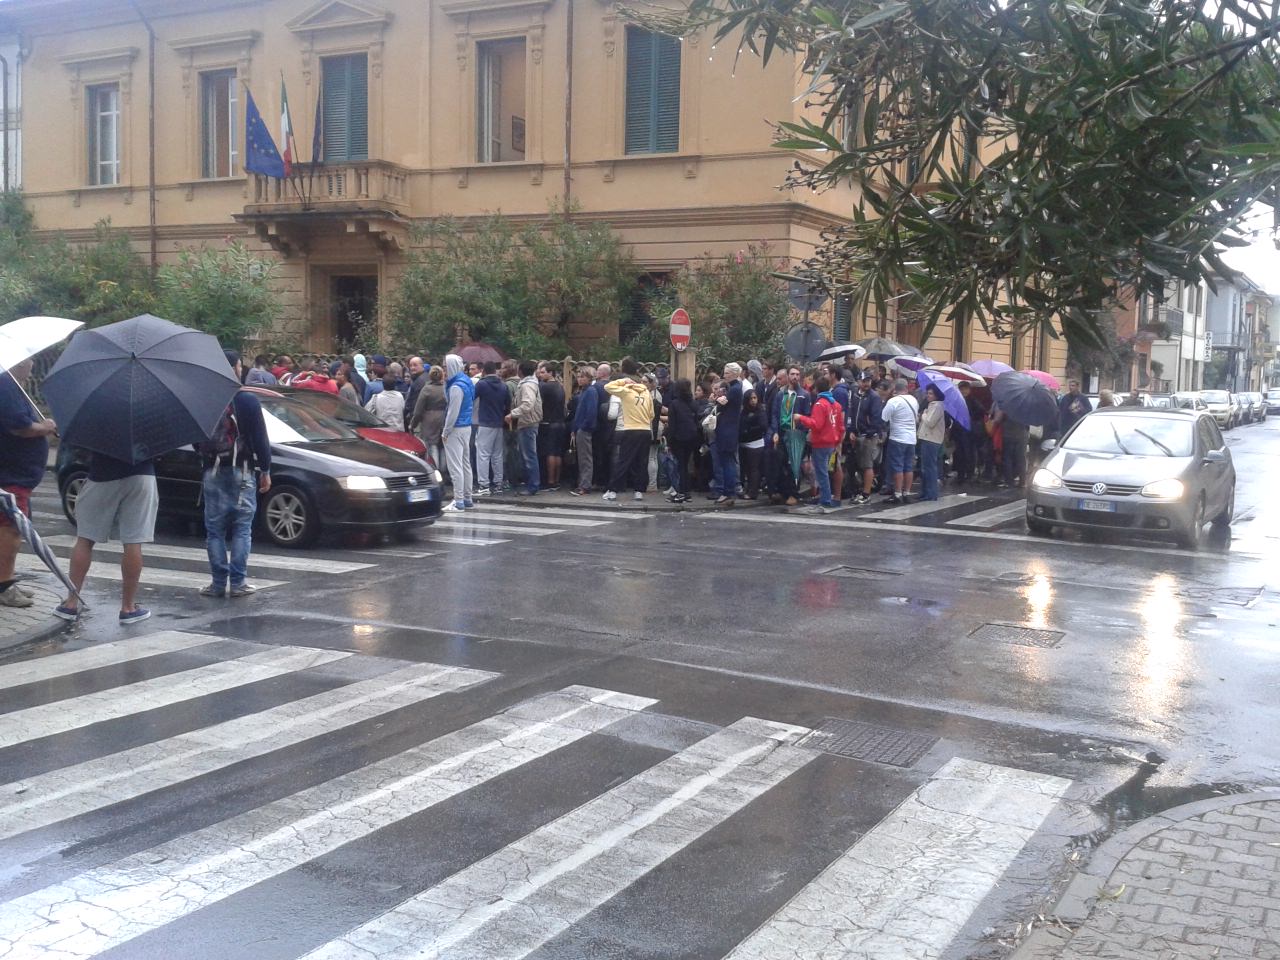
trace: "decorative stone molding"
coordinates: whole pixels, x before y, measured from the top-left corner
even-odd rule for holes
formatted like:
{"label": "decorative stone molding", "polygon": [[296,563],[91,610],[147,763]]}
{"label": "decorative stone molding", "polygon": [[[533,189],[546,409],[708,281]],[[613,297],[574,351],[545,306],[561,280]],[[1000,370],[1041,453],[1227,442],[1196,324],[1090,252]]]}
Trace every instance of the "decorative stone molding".
{"label": "decorative stone molding", "polygon": [[363,39],[367,41],[380,40],[392,17],[390,12],[356,0],[324,0],[286,23],[286,28],[313,44],[319,38],[341,37],[347,40]]}
{"label": "decorative stone molding", "polygon": [[[180,57],[185,105],[186,175],[193,180],[200,178],[202,172],[200,151],[201,99],[196,77],[199,73],[233,68],[237,80],[247,85],[251,84],[251,52],[261,35],[256,31],[240,31],[174,40],[168,43]],[[185,199],[192,200],[192,190],[188,187]]]}
{"label": "decorative stone molding", "polygon": [[524,14],[539,17],[550,7],[552,0],[447,0],[439,6],[449,16],[456,19],[468,17],[474,14]]}
{"label": "decorative stone molding", "polygon": [[[78,182],[87,184],[89,177],[85,90],[88,86],[113,83],[118,84],[120,95],[120,122],[118,134],[119,154],[119,185],[127,184],[132,171],[131,158],[132,137],[129,129],[132,117],[132,71],[139,52],[138,47],[122,47],[96,51],[60,58],[59,62],[70,72],[70,94],[73,117],[72,149],[75,153]],[[76,196],[72,204],[79,204]]]}

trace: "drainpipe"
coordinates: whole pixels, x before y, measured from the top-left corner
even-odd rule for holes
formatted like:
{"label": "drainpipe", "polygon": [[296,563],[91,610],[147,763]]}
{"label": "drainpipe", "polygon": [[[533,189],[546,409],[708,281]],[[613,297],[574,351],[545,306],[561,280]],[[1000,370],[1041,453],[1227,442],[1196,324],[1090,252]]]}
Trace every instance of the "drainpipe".
{"label": "drainpipe", "polygon": [[6,58],[0,53],[0,67],[3,71],[3,90],[1,95],[3,114],[2,128],[3,144],[3,192],[8,193],[10,186],[9,136],[10,132],[9,112],[10,108],[9,65]]}
{"label": "drainpipe", "polygon": [[566,44],[565,75],[566,87],[565,112],[563,190],[563,214],[567,222],[570,217],[572,190],[571,161],[571,148],[573,124],[572,111],[573,83],[573,45],[574,5],[573,0],[566,0]]}
{"label": "drainpipe", "polygon": [[148,32],[148,177],[150,270],[153,281],[158,271],[158,239],[157,216],[156,160],[155,111],[156,96],[155,85],[156,35],[152,25],[139,6],[136,0],[130,0],[132,6]]}

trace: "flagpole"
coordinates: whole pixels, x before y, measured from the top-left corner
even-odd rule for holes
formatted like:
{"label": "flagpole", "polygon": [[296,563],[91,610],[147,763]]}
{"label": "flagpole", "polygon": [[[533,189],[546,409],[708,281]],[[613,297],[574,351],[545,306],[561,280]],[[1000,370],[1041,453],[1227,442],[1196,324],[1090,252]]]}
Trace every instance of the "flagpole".
{"label": "flagpole", "polygon": [[[296,147],[296,141],[293,137],[292,122],[292,117],[287,105],[287,92],[282,68],[280,72],[281,82],[281,109],[282,117],[288,117],[288,132],[282,131],[282,147],[285,153],[292,156],[291,145]],[[288,181],[300,203],[306,209],[307,201],[300,187],[300,176],[295,176],[292,170],[292,160],[287,175]]]}

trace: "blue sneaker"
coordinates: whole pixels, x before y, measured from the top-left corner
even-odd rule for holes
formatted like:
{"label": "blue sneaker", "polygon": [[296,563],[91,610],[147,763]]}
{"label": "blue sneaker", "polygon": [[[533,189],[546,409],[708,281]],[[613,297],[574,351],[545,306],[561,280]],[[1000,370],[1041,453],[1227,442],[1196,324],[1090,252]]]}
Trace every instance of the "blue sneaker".
{"label": "blue sneaker", "polygon": [[121,612],[119,615],[119,622],[123,625],[134,624],[150,618],[152,612],[144,608],[136,608],[132,611],[128,612]]}
{"label": "blue sneaker", "polygon": [[476,508],[476,503],[472,500],[464,501],[463,508],[468,510]]}
{"label": "blue sneaker", "polygon": [[69,622],[75,622],[80,616],[80,610],[76,607],[70,607],[60,604],[53,612],[54,616]]}

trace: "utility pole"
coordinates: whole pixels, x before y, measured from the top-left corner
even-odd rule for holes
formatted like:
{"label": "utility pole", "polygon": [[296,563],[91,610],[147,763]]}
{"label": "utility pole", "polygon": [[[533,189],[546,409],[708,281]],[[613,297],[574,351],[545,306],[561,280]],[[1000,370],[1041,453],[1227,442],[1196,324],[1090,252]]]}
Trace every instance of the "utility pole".
{"label": "utility pole", "polygon": [[566,84],[565,107],[563,190],[563,214],[566,221],[570,218],[572,190],[571,154],[573,123],[572,113],[573,97],[573,52],[574,30],[574,0],[566,0],[566,37],[565,80]]}

